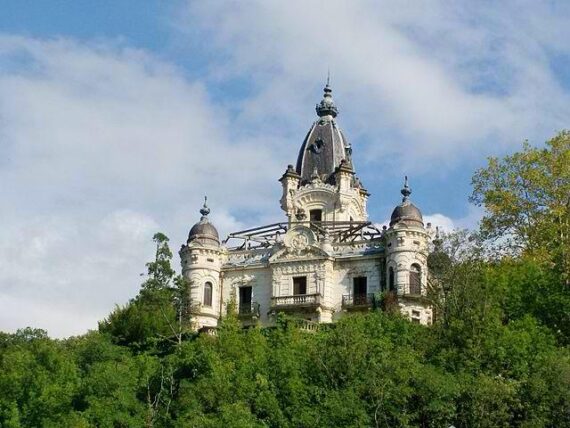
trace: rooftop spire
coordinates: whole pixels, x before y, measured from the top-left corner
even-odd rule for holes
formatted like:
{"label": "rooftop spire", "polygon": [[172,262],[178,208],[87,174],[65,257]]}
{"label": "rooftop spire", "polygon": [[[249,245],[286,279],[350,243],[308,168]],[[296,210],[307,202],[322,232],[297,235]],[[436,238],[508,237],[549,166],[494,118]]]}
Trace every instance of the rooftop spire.
{"label": "rooftop spire", "polygon": [[334,118],[338,114],[338,110],[336,106],[332,97],[332,90],[330,86],[330,72],[328,72],[326,84],[323,90],[324,91],[323,98],[320,103],[316,105],[316,111],[318,116],[321,117],[330,115]]}
{"label": "rooftop spire", "polygon": [[203,206],[200,210],[200,212],[202,215],[202,219],[205,219],[210,212],[210,210],[208,206],[207,205],[207,196],[204,197],[204,202]]}
{"label": "rooftop spire", "polygon": [[402,202],[407,202],[409,199],[410,194],[411,196],[412,191],[408,184],[408,179],[407,174],[405,177],[404,186],[401,190],[401,194],[403,195],[403,199]]}
{"label": "rooftop spire", "polygon": [[442,244],[443,242],[440,236],[439,226],[436,226],[436,231],[435,236],[432,242],[433,242],[435,251],[442,251]]}

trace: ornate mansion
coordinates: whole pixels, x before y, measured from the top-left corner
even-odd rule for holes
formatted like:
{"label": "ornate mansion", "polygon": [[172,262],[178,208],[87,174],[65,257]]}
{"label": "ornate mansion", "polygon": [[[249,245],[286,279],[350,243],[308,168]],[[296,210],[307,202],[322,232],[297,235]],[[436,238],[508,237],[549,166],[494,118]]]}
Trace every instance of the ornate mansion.
{"label": "ornate mansion", "polygon": [[427,264],[430,229],[424,226],[421,212],[410,200],[411,190],[406,179],[402,190],[403,200],[393,210],[389,225],[379,228],[367,218],[367,200],[370,195],[355,174],[351,146],[336,121],[338,111],[327,82],[323,98],[316,107],[317,117],[302,143],[295,166],[289,165],[280,179],[282,186],[281,207],[287,218],[281,222],[233,233],[221,243],[217,230],[208,218],[209,208],[204,203],[201,219],[191,228],[187,242],[180,250],[183,274],[190,284],[191,315],[196,329],[216,327],[219,320],[228,309],[228,302],[233,301],[244,326],[260,323],[269,326],[277,313],[284,312],[304,320],[328,324],[349,311],[367,310],[377,305],[381,293],[391,294],[402,312],[414,322],[429,325],[432,321],[432,310],[426,299],[428,273]]}

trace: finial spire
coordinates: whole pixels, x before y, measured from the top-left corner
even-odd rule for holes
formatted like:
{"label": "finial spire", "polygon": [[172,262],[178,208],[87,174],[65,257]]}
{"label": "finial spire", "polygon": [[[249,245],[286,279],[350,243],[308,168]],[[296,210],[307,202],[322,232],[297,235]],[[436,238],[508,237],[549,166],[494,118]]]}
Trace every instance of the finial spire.
{"label": "finial spire", "polygon": [[411,196],[412,191],[408,184],[408,179],[407,174],[405,177],[404,186],[401,190],[401,194],[403,195],[403,199],[402,202],[407,202],[409,199],[410,194]]}
{"label": "finial spire", "polygon": [[435,251],[442,251],[442,247],[443,241],[440,236],[440,233],[439,226],[436,226],[436,232],[435,236],[433,240],[434,248]]}
{"label": "finial spire", "polygon": [[327,71],[327,77],[326,86],[329,87],[330,85],[330,67]]}
{"label": "finial spire", "polygon": [[332,90],[330,86],[330,70],[327,74],[327,79],[326,84],[323,90],[323,98],[320,103],[316,105],[316,112],[319,117],[328,116],[336,117],[338,110],[336,106],[332,97]]}
{"label": "finial spire", "polygon": [[210,210],[208,206],[207,205],[207,196],[204,197],[204,202],[203,206],[200,210],[200,212],[204,219],[210,212]]}

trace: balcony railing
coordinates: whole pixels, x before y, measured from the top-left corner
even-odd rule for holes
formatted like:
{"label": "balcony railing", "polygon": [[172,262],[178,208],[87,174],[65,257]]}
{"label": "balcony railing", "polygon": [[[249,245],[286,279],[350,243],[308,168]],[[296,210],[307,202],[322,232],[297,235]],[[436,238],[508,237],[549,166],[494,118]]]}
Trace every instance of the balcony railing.
{"label": "balcony railing", "polygon": [[342,305],[344,308],[359,307],[368,307],[372,306],[375,302],[375,297],[373,293],[367,293],[369,294],[364,294],[350,295],[352,294],[342,296]]}
{"label": "balcony railing", "polygon": [[321,296],[318,292],[314,294],[293,295],[287,296],[282,296],[272,297],[272,306],[306,306],[319,305]]}
{"label": "balcony railing", "polygon": [[256,302],[252,302],[250,303],[244,304],[240,304],[238,308],[238,315],[243,318],[254,317],[259,318],[260,314],[260,304]]}
{"label": "balcony railing", "polygon": [[297,328],[298,327],[301,331],[310,332],[314,332],[318,331],[319,327],[319,323],[314,321],[300,319],[296,321]]}

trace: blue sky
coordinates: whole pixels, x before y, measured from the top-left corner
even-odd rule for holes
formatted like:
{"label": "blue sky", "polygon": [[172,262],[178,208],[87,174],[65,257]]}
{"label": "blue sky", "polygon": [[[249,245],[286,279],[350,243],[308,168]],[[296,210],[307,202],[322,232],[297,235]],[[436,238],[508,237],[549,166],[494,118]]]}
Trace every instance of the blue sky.
{"label": "blue sky", "polygon": [[384,222],[399,199],[403,176],[409,175],[415,201],[427,219],[446,228],[475,227],[482,211],[468,204],[471,174],[491,155],[500,156],[517,150],[524,138],[538,146],[570,123],[570,4],[566,2],[511,2],[291,1],[203,2],[173,1],[4,1],[0,15],[0,215],[0,331],[31,325],[46,328],[54,336],[78,334],[96,326],[96,321],[136,294],[145,262],[152,257],[151,235],[157,230],[167,233],[176,251],[195,221],[204,193],[208,193],[214,221],[222,233],[282,219],[279,178],[288,163],[294,163],[301,141],[315,117],[314,104],[320,100],[327,69],[331,70],[333,94],[340,109],[338,121],[353,145],[357,173],[372,195],[368,205],[371,221]]}

